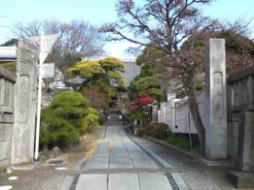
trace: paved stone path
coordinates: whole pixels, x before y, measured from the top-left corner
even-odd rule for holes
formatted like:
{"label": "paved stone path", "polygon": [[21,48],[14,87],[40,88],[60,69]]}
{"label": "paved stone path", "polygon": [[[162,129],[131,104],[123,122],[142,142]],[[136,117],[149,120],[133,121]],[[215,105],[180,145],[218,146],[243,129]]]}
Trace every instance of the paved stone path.
{"label": "paved stone path", "polygon": [[[119,126],[108,127],[106,137],[101,141],[96,153],[88,160],[84,160],[84,152],[75,153],[76,159],[69,163],[62,166],[51,167],[39,166],[35,164],[31,165],[31,170],[24,169],[15,171],[10,174],[0,173],[0,187],[8,185],[12,186],[14,190],[88,190],[137,190],[172,190],[183,190],[187,189],[200,190],[232,190],[235,188],[226,180],[226,168],[207,168],[200,164],[199,159],[191,159],[170,148],[165,147],[142,138],[131,135],[127,137],[123,127]],[[10,181],[9,177],[18,175],[18,180]],[[57,170],[60,168],[66,167],[66,170]]]}
{"label": "paved stone path", "polygon": [[[81,174],[77,177],[76,184],[72,181],[72,189],[79,190],[167,190],[180,189],[175,187],[174,186],[174,180],[171,174],[166,172],[165,169],[172,169],[171,167],[167,168],[160,166],[160,161],[154,158],[145,151],[131,140],[126,134],[122,126],[110,126],[107,130],[105,138],[101,141],[97,151],[86,163],[81,170],[87,174]],[[182,189],[187,189],[187,187],[183,188],[185,184],[180,175],[179,174],[178,179],[182,184]],[[154,172],[146,172],[150,170]]]}

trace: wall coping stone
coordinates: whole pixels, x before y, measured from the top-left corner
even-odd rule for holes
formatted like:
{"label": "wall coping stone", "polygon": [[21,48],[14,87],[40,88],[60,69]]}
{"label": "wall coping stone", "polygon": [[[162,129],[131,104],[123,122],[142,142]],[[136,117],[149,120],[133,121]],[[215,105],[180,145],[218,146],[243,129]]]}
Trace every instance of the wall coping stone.
{"label": "wall coping stone", "polygon": [[15,83],[16,81],[16,74],[4,68],[0,67],[0,77]]}
{"label": "wall coping stone", "polygon": [[254,76],[254,67],[250,67],[252,68],[248,68],[242,71],[231,74],[227,79],[228,83],[233,83],[237,81],[241,80],[248,77],[249,76]]}

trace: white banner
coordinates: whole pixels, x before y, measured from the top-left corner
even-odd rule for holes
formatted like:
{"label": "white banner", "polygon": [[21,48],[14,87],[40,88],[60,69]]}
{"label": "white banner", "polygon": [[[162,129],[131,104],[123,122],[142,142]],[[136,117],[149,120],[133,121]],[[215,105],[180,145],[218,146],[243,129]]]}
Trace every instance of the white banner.
{"label": "white banner", "polygon": [[42,71],[41,69],[42,73],[42,77],[43,79],[50,78],[54,78],[55,74],[55,64],[53,63],[46,63],[42,65]]}
{"label": "white banner", "polygon": [[[48,55],[51,51],[54,44],[56,42],[59,35],[57,34],[52,34],[54,35],[37,36],[31,38],[31,39],[36,46],[39,46],[40,52],[40,60],[42,64],[46,59]],[[41,45],[42,44],[44,45]]]}

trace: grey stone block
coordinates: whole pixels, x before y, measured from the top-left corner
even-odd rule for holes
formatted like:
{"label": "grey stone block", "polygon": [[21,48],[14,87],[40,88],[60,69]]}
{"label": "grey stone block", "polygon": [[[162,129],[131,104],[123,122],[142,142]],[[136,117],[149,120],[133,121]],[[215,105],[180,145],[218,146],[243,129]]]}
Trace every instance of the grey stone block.
{"label": "grey stone block", "polygon": [[10,156],[10,142],[6,141],[7,142],[0,142],[0,151],[1,149],[0,154],[0,162],[3,160],[8,160]]}
{"label": "grey stone block", "polygon": [[229,162],[229,160],[212,160],[204,159],[200,159],[200,162],[204,165],[208,167],[234,167],[234,163]]}
{"label": "grey stone block", "polygon": [[254,173],[249,173],[237,171],[231,171],[227,173],[227,178],[234,186],[235,187],[240,189],[245,188],[254,188]]}
{"label": "grey stone block", "polygon": [[5,124],[1,123],[0,126],[0,142],[7,141],[11,141],[12,133],[12,126],[13,128],[12,124]]}

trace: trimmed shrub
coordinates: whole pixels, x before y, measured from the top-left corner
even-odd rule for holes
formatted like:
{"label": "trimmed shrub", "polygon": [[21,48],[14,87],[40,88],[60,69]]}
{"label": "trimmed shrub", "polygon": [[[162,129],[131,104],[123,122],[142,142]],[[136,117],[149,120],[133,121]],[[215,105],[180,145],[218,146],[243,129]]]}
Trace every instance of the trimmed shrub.
{"label": "trimmed shrub", "polygon": [[156,138],[161,139],[165,138],[170,134],[170,130],[168,125],[164,123],[152,123],[154,129],[153,132],[152,136]]}
{"label": "trimmed shrub", "polygon": [[137,135],[140,136],[151,136],[152,134],[152,130],[153,130],[151,125],[147,124],[149,125],[146,125],[142,128],[138,128],[137,131]]}
{"label": "trimmed shrub", "polygon": [[137,134],[137,135],[142,136],[150,136],[160,139],[166,138],[169,134],[171,134],[170,130],[167,124],[163,123],[149,123],[151,124],[147,124],[142,128],[138,129]]}
{"label": "trimmed shrub", "polygon": [[[68,145],[78,143],[83,129],[83,121],[87,117],[91,115],[98,115],[97,111],[91,108],[88,108],[88,100],[80,93],[73,91],[64,91],[55,96],[51,103],[46,107],[42,111],[42,120],[46,127],[41,129],[40,141],[41,145],[45,148],[55,146],[64,147]],[[87,119],[87,128],[96,124],[96,117],[93,117],[93,120]]]}
{"label": "trimmed shrub", "polygon": [[93,127],[95,127],[99,125],[99,113],[93,108],[89,107],[87,110],[87,115],[82,119],[82,123],[81,134],[83,134],[87,132]]}

